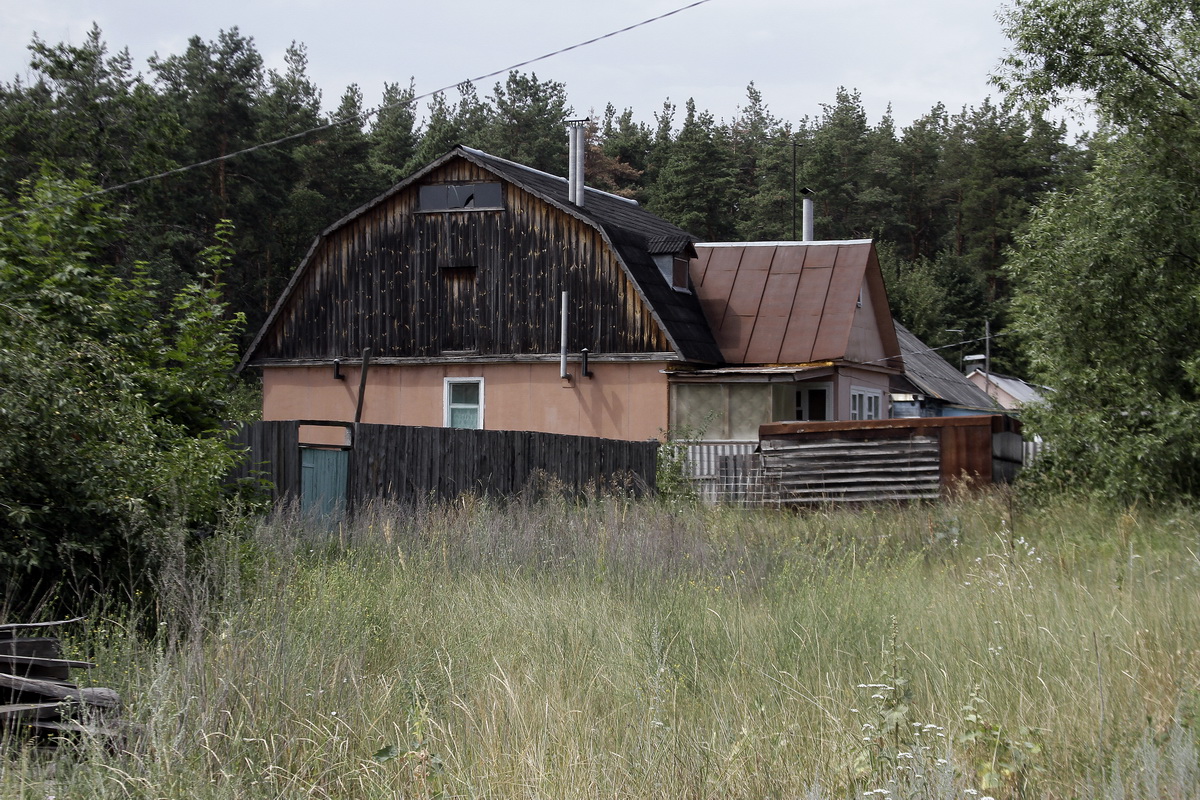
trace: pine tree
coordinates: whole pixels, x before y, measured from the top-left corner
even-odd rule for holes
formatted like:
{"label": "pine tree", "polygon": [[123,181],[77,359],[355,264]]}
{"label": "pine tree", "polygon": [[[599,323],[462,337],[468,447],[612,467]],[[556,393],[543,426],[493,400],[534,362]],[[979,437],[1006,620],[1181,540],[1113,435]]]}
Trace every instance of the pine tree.
{"label": "pine tree", "polygon": [[651,210],[682,228],[708,241],[721,241],[733,238],[736,230],[733,208],[733,191],[734,183],[727,132],[718,127],[709,112],[696,112],[694,100],[688,99],[684,124],[672,145],[669,157],[662,169],[652,200]]}
{"label": "pine tree", "polygon": [[554,174],[563,174],[567,168],[568,141],[565,132],[565,121],[573,112],[567,105],[565,85],[554,81],[539,81],[535,73],[527,75],[514,71],[509,73],[504,84],[497,83],[489,100],[493,110],[484,139],[486,149],[492,154]]}
{"label": "pine tree", "polygon": [[378,173],[385,184],[394,184],[406,177],[405,169],[413,159],[419,142],[415,99],[415,82],[411,79],[408,87],[401,89],[399,84],[385,83],[381,105],[374,117],[369,133],[371,149],[370,158],[372,169]]}

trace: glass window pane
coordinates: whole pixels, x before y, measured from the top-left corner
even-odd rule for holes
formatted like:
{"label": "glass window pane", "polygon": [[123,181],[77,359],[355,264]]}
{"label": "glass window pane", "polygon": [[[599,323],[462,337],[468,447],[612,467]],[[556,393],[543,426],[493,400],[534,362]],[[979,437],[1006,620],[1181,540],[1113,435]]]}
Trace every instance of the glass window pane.
{"label": "glass window pane", "polygon": [[450,383],[450,402],[455,405],[460,404],[466,404],[477,405],[479,401],[479,384],[476,382]]}
{"label": "glass window pane", "polygon": [[450,427],[455,428],[476,429],[479,427],[478,422],[478,409],[471,407],[452,407],[450,410]]}
{"label": "glass window pane", "polygon": [[725,422],[723,390],[720,385],[681,384],[675,387],[676,407],[674,417],[674,425],[677,431],[697,432],[702,430],[704,438],[715,439],[725,438]]}
{"label": "glass window pane", "polygon": [[475,206],[483,208],[494,207],[500,207],[502,203],[500,183],[483,183],[474,185],[475,195]]}
{"label": "glass window pane", "polygon": [[771,405],[771,387],[767,384],[730,384],[728,388],[729,393],[730,427],[729,438],[735,440],[757,440],[759,426],[770,421]]}

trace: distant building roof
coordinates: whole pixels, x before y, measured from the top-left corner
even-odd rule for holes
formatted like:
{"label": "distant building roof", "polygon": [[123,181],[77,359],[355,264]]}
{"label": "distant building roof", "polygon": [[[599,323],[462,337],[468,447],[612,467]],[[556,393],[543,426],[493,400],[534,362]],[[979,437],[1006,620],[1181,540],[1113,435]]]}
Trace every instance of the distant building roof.
{"label": "distant building roof", "polygon": [[1016,409],[1045,399],[1045,393],[1049,391],[1047,387],[1031,384],[1021,379],[983,370],[977,368],[967,375],[967,380],[996,399],[999,404],[1009,409]]}
{"label": "distant building roof", "polygon": [[894,323],[905,365],[905,376],[920,393],[939,399],[943,402],[974,409],[993,410],[996,404],[984,391],[971,382],[936,351],[930,348],[899,322]]}

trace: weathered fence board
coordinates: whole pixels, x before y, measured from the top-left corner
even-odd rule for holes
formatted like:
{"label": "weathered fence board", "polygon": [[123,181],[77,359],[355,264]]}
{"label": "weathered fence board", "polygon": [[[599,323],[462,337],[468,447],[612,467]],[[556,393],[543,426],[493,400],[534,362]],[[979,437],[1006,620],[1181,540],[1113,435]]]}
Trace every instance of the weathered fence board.
{"label": "weathered fence board", "polygon": [[[519,431],[470,430],[369,424],[354,425],[347,454],[346,504],[351,508],[377,499],[407,502],[430,498],[451,499],[466,494],[510,497],[537,485],[560,488],[570,495],[621,489],[639,494],[654,489],[658,442],[636,442]],[[248,451],[238,477],[247,477],[257,470],[274,484],[274,499],[296,499],[301,492],[299,427],[312,422],[291,420],[249,423],[238,428],[233,442]]]}
{"label": "weathered fence board", "polygon": [[16,731],[33,736],[84,730],[115,739],[120,732],[110,725],[120,708],[120,696],[112,689],[97,687],[82,688],[68,680],[70,669],[91,669],[95,664],[80,660],[62,658],[62,647],[58,639],[45,637],[24,637],[17,635],[20,631],[62,625],[80,619],[42,623],[0,625],[0,732]]}
{"label": "weathered fence board", "polygon": [[906,501],[939,498],[953,483],[986,484],[1012,480],[1021,466],[1022,452],[1019,422],[1000,415],[985,415],[969,417],[915,418],[855,422],[775,423],[760,427],[764,496],[768,502],[800,505],[847,502]]}

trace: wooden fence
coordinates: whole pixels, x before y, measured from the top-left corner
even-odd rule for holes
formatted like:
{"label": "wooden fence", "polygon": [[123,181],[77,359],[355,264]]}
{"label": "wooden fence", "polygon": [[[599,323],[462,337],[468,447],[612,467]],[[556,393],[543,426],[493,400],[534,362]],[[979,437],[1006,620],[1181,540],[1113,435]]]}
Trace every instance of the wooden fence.
{"label": "wooden fence", "polygon": [[1012,481],[1023,461],[1020,422],[1001,414],[958,417],[910,418],[854,422],[776,423],[759,427],[765,501],[784,505],[936,499],[957,482],[979,485]]}
{"label": "wooden fence", "polygon": [[345,445],[311,444],[305,438],[328,442],[329,436],[307,437],[306,430],[331,423],[291,419],[239,425],[234,441],[248,452],[237,478],[258,474],[273,485],[273,499],[299,501],[302,508],[331,510],[339,505],[351,508],[373,500],[412,502],[427,498],[450,499],[466,494],[508,497],[527,491],[564,492],[569,495],[625,491],[640,495],[654,490],[658,441],[635,442],[533,432],[472,430],[367,424],[332,423],[346,429]]}

